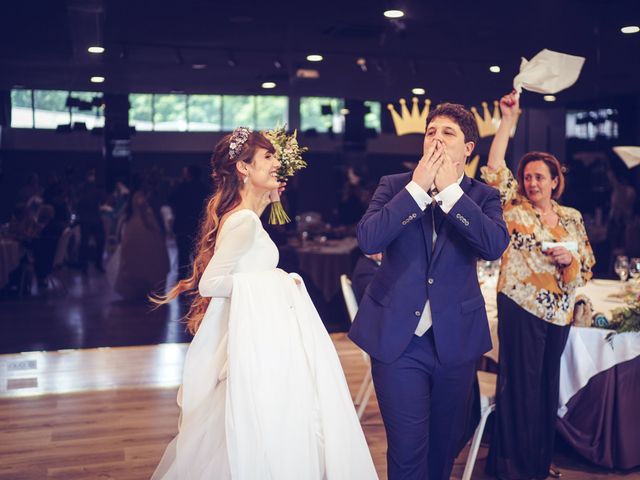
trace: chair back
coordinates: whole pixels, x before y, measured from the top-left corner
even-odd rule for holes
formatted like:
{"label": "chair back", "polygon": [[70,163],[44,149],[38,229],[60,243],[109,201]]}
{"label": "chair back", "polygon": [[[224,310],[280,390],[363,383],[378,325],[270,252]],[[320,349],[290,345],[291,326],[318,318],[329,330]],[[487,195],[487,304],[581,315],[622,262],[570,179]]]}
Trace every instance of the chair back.
{"label": "chair back", "polygon": [[358,308],[358,304],[354,293],[352,287],[351,281],[346,274],[341,274],[340,279],[341,287],[344,299],[351,322],[353,322],[357,312]]}

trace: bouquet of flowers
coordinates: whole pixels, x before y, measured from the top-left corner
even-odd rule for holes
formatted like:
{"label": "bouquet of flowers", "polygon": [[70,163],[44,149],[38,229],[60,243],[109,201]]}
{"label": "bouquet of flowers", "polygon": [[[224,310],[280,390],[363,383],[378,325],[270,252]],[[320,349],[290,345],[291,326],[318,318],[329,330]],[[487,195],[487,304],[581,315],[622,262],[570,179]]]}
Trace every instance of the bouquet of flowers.
{"label": "bouquet of flowers", "polygon": [[[281,165],[277,173],[279,181],[283,181],[288,177],[293,176],[295,172],[307,166],[307,164],[302,158],[302,154],[309,149],[306,147],[299,147],[297,139],[297,133],[296,129],[292,134],[286,134],[286,127],[278,127],[264,133],[265,137],[272,143],[275,149],[275,154]],[[284,209],[280,201],[271,203],[271,210],[269,220],[269,224],[283,225],[291,221]]]}

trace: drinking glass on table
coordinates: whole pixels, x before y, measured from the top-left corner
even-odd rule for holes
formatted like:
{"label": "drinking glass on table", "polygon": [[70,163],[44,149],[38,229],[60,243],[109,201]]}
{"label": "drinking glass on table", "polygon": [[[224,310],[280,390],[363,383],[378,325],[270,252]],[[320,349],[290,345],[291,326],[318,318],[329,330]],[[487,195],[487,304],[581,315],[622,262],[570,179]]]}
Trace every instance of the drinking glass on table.
{"label": "drinking glass on table", "polygon": [[630,266],[629,264],[629,260],[627,256],[617,256],[615,262],[614,267],[615,273],[619,276],[621,281],[624,282],[626,281],[629,275],[629,270]]}
{"label": "drinking glass on table", "polygon": [[640,277],[640,257],[632,257],[630,261],[629,267],[629,271],[630,275],[633,279],[637,281]]}

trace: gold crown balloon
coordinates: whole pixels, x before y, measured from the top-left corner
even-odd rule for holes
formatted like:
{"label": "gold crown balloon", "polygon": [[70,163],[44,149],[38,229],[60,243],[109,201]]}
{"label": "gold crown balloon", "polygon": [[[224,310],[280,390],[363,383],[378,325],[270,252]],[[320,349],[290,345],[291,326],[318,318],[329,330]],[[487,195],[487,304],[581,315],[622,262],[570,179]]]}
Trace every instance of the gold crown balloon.
{"label": "gold crown balloon", "polygon": [[[410,111],[405,99],[400,98],[400,113],[397,112],[393,104],[388,104],[387,108],[390,111],[397,135],[401,136],[413,133],[425,134],[426,120],[430,112],[431,100],[426,98],[424,102],[424,108],[420,109],[418,100],[415,96],[412,100],[412,106]],[[493,105],[493,113],[490,113],[487,101],[481,103],[483,112],[482,117],[475,106],[470,109],[474,116],[479,132],[480,138],[483,138],[495,135],[501,120],[499,102],[494,100]],[[511,138],[515,133],[515,125],[510,134]],[[518,111],[518,116],[521,112],[522,111]]]}
{"label": "gold crown balloon", "polygon": [[421,111],[418,105],[418,100],[415,96],[412,100],[412,107],[410,112],[407,106],[405,99],[400,99],[401,111],[401,115],[396,111],[393,104],[388,104],[387,107],[391,113],[396,132],[398,136],[414,133],[419,133],[423,134],[425,131],[426,119],[429,113],[431,101],[430,99],[424,99],[425,106]]}

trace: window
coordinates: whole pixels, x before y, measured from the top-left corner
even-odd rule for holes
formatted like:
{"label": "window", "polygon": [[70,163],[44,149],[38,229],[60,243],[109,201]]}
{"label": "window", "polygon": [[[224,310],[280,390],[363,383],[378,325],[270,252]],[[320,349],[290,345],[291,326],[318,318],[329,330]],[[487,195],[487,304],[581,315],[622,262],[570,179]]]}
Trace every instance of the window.
{"label": "window", "polygon": [[34,127],[44,129],[54,129],[59,125],[70,124],[71,118],[69,109],[66,104],[70,92],[57,90],[34,90]]}
{"label": "window", "polygon": [[153,126],[155,131],[187,131],[187,115],[186,117],[187,96],[183,94],[155,94],[153,100]]}
{"label": "window", "polygon": [[222,126],[221,109],[221,95],[188,95],[188,109],[187,114],[188,122],[187,129],[190,131],[220,131]]}
{"label": "window", "polygon": [[71,106],[71,121],[74,125],[78,123],[84,123],[89,131],[95,127],[104,127],[104,107],[101,101],[102,97],[102,92],[70,92],[69,97],[73,99],[81,100],[81,106]]}
{"label": "window", "polygon": [[279,126],[285,126],[288,122],[288,97],[284,96],[256,96],[256,108],[257,130],[263,130],[272,129]]}
{"label": "window", "polygon": [[568,111],[566,115],[566,137],[589,140],[594,140],[598,137],[612,139],[618,138],[618,113],[616,109],[606,108],[597,110],[583,111]]}
{"label": "window", "polygon": [[374,101],[365,101],[364,105],[369,108],[369,113],[366,113],[364,119],[366,129],[367,128],[373,129],[380,133],[381,131],[381,103]]}
{"label": "window", "polygon": [[339,98],[319,97],[301,97],[300,102],[301,131],[313,129],[321,133],[331,131],[335,133],[341,133],[344,128],[344,117],[340,112],[344,107],[344,100]]}
{"label": "window", "polygon": [[231,131],[237,127],[242,126],[254,129],[256,124],[255,106],[256,104],[254,96],[243,96],[225,95],[222,100],[223,112],[222,111],[223,124],[222,126],[224,131]]}
{"label": "window", "polygon": [[33,101],[32,90],[18,89],[11,90],[11,128],[33,128],[33,124],[34,120],[33,115]]}
{"label": "window", "polygon": [[152,115],[153,111],[153,94],[129,94],[129,101],[130,106],[129,113],[129,125],[134,126],[137,131],[149,131],[153,130],[153,119]]}

